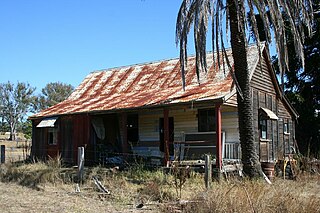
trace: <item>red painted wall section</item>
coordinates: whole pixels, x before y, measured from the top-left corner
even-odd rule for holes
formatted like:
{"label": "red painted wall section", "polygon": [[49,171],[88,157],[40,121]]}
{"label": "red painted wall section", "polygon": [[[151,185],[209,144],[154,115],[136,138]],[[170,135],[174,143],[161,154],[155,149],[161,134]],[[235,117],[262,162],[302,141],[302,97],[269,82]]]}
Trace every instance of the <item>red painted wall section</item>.
{"label": "red painted wall section", "polygon": [[78,149],[78,147],[85,147],[85,151],[90,141],[90,119],[89,115],[75,115],[73,118],[73,160],[75,164],[77,163]]}
{"label": "red painted wall section", "polygon": [[59,152],[58,145],[48,145],[47,143],[47,154],[49,158],[56,158],[59,154]]}
{"label": "red painted wall section", "polygon": [[42,128],[44,133],[44,141],[43,141],[45,144],[47,152],[47,154],[46,158],[54,158],[58,157],[60,153],[59,150],[60,139],[59,138],[59,130],[57,134],[57,139],[56,144],[48,144],[48,140],[49,134],[48,128]]}

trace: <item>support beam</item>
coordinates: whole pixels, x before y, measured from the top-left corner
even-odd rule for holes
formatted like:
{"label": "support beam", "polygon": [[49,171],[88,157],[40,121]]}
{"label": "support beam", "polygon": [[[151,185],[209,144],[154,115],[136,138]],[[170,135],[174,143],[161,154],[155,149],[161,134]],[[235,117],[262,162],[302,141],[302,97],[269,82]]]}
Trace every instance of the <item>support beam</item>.
{"label": "support beam", "polygon": [[169,162],[169,111],[168,109],[164,109],[164,164],[166,167],[168,160]]}
{"label": "support beam", "polygon": [[215,109],[216,123],[216,166],[218,170],[218,172],[220,172],[222,168],[222,140],[221,121],[221,103],[219,103],[215,105]]}

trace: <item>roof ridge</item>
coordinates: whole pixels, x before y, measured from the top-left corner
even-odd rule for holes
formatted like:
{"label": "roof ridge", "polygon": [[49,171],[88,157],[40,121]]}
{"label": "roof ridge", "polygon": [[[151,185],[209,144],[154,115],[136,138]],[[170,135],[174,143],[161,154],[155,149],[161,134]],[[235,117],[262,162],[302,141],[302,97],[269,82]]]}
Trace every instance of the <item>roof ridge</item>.
{"label": "roof ridge", "polygon": [[[107,68],[99,69],[91,71],[90,73],[103,72],[117,70],[125,68],[129,68],[135,66],[141,66],[158,63],[163,62],[171,61],[175,60],[179,60],[179,57],[174,57],[172,58],[162,59],[150,61],[148,62],[144,62],[132,64],[126,65],[118,66]],[[217,53],[217,51],[207,51],[206,53],[208,54]],[[253,43],[248,45],[248,48],[255,46],[256,46],[256,43]],[[196,56],[195,53],[190,55],[189,54],[188,58],[191,58]],[[261,47],[264,47],[264,42],[260,42]],[[229,47],[224,50],[229,51],[231,50],[231,47]],[[220,52],[223,50],[221,49],[218,51]]]}

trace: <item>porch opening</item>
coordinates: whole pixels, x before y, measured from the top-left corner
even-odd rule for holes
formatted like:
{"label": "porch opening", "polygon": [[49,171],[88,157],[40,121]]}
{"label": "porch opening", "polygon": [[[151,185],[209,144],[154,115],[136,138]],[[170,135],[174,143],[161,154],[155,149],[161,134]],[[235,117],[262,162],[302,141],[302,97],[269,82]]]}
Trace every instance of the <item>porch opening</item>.
{"label": "porch opening", "polygon": [[165,149],[168,148],[169,150],[169,155],[173,156],[174,154],[174,144],[173,146],[174,138],[174,119],[173,117],[169,117],[169,138],[168,147],[165,147],[164,134],[164,118],[160,118],[159,121],[159,134],[160,144],[159,148],[161,152],[165,152]]}
{"label": "porch opening", "polygon": [[104,114],[106,115],[93,116],[91,121],[94,131],[93,143],[94,147],[94,157],[95,161],[102,164],[106,163],[107,158],[116,156],[121,153],[121,140],[119,124],[119,116],[116,114]]}

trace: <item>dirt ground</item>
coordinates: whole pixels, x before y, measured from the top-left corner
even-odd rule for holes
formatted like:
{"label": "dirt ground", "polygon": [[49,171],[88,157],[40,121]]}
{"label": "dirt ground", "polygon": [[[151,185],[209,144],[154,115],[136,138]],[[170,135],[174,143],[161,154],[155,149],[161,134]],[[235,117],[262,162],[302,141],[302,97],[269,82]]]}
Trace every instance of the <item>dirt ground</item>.
{"label": "dirt ground", "polygon": [[4,213],[11,212],[9,213],[28,212],[38,212],[36,213],[45,212],[89,212],[122,212],[126,213],[149,212],[157,212],[156,210],[148,207],[144,207],[138,210],[133,204],[122,205],[112,204],[108,201],[108,197],[99,197],[95,194],[75,193],[71,185],[66,185],[58,188],[56,187],[46,187],[39,191],[26,187],[21,186],[14,183],[4,183],[0,182],[0,211]]}

